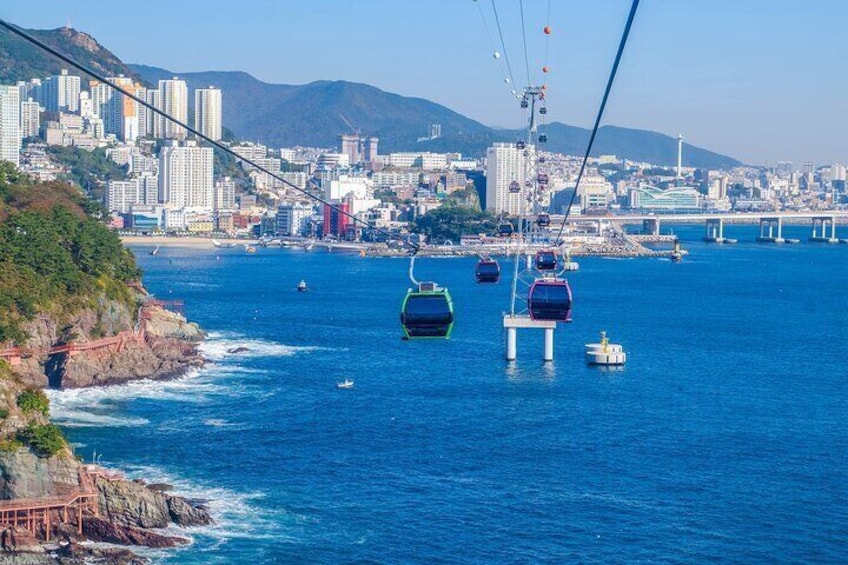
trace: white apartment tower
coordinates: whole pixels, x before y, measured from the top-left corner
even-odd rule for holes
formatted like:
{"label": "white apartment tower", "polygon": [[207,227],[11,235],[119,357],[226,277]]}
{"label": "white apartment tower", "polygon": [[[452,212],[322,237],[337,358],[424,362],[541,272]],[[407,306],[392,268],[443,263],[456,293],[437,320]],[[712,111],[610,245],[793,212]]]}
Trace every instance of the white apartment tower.
{"label": "white apartment tower", "polygon": [[172,208],[199,208],[209,211],[213,209],[215,195],[213,181],[213,151],[211,147],[199,147],[192,141],[188,141],[182,146],[174,145],[162,148],[160,153],[159,176],[159,201]]}
{"label": "white apartment tower", "polygon": [[[158,81],[159,101],[158,108],[167,114],[183,123],[188,123],[188,92],[186,82],[175,77],[168,80],[162,80]],[[158,116],[160,138],[184,140],[187,133],[185,129],[179,126],[171,120]]]}
{"label": "white apartment tower", "polygon": [[108,181],[104,197],[104,204],[110,212],[128,213],[132,206],[143,205],[157,205],[158,193],[158,179],[156,175],[144,174],[143,175],[123,181],[112,180]]}
{"label": "white apartment tower", "polygon": [[[92,80],[90,84],[93,110],[96,116],[102,118],[105,132],[113,134],[119,139],[126,142],[134,142],[139,134],[139,126],[138,105],[132,98],[126,97],[110,85]],[[137,96],[143,96],[144,89],[130,78],[120,76],[108,78],[109,83],[132,93]]]}
{"label": "white apartment tower", "polygon": [[8,161],[20,165],[21,134],[20,127],[20,107],[19,90],[17,86],[8,86],[0,85],[0,160]]}
{"label": "white apartment tower", "polygon": [[49,112],[77,112],[79,108],[79,100],[81,89],[81,80],[79,76],[69,75],[67,69],[62,69],[60,75],[52,76],[46,79],[42,85],[45,109]]}
{"label": "white apartment tower", "polygon": [[221,90],[209,85],[208,88],[195,90],[195,122],[194,127],[203,134],[216,141],[220,140],[222,136],[222,95]]}
{"label": "white apartment tower", "polygon": [[26,81],[18,81],[17,84],[19,91],[21,102],[31,98],[41,106],[45,106],[41,79],[35,78]]}
{"label": "white apartment tower", "polygon": [[225,177],[215,182],[215,191],[213,207],[215,211],[226,210],[235,210],[235,181],[229,177]]}
{"label": "white apartment tower", "polygon": [[521,192],[510,192],[510,184],[514,182],[520,187],[524,186],[525,180],[525,151],[532,153],[533,149],[529,146],[525,149],[518,149],[514,143],[495,143],[487,149],[486,170],[487,185],[486,190],[486,210],[495,214],[506,213],[515,216],[519,215],[521,211]]}
{"label": "white apartment tower", "polygon": [[[139,105],[139,136],[154,139],[161,138],[160,125],[160,116],[150,109],[143,105]],[[158,89],[145,89],[143,95],[143,99],[155,108],[160,108],[160,94]]]}
{"label": "white apartment tower", "polygon": [[20,134],[22,139],[33,137],[38,137],[40,126],[40,106],[38,102],[34,101],[30,98],[29,100],[21,102],[20,117]]}

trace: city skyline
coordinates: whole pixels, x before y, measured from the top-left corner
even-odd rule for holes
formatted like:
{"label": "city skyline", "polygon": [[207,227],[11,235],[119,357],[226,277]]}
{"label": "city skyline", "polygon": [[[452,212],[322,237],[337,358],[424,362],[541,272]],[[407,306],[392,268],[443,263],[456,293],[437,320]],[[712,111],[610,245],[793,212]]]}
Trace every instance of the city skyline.
{"label": "city skyline", "polygon": [[[149,10],[131,13],[139,33],[127,33],[118,5],[107,11],[92,3],[62,4],[53,0],[41,0],[5,8],[3,18],[26,28],[49,29],[69,24],[91,35],[126,62],[161,66],[177,73],[211,70],[243,70],[268,83],[301,84],[317,80],[347,80],[366,83],[391,92],[432,100],[489,126],[520,127],[524,118],[504,81],[508,57],[515,85],[527,83],[518,3],[495,0],[506,47],[501,46],[491,2],[372,2],[355,6],[324,0],[304,4],[245,1],[235,13],[230,5],[212,2],[205,11],[169,4],[171,12],[155,9],[163,2],[153,1]],[[841,109],[839,94],[846,79],[835,72],[848,49],[839,39],[839,24],[848,13],[848,6],[831,0],[777,9],[767,2],[677,2],[661,0],[641,3],[603,123],[683,135],[688,142],[756,165],[791,160],[799,167],[805,160],[823,164],[848,160],[847,117]],[[547,3],[524,1],[531,83],[547,78],[549,120],[585,127],[593,120],[630,3],[626,0],[609,0],[593,7],[576,3],[550,2],[550,20],[546,16]],[[549,37],[541,32],[546,24],[552,28]],[[543,63],[551,69],[546,75],[539,71]]]}

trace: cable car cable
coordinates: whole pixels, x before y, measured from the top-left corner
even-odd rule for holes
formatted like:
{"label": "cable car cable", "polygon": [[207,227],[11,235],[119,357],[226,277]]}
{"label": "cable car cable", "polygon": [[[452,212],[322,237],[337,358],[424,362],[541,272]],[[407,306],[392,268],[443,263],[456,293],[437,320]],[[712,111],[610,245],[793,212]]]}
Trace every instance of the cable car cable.
{"label": "cable car cable", "polygon": [[530,74],[530,70],[528,52],[527,45],[526,28],[524,12],[523,0],[519,0],[520,13],[521,17],[521,26],[523,45],[524,56],[526,73],[527,77],[527,84],[528,86],[532,84]]}
{"label": "cable car cable", "polygon": [[491,0],[492,7],[494,12],[495,18],[496,23],[506,65],[508,70],[510,80],[514,86],[515,83],[505,44],[496,6],[495,4],[495,0]]}
{"label": "cable car cable", "polygon": [[355,223],[360,223],[377,232],[412,248],[413,252],[420,250],[420,246],[412,241],[405,241],[401,238],[366,221],[361,219],[324,199],[298,187],[280,176],[259,165],[248,158],[239,155],[229,147],[218,141],[214,140],[196,129],[184,123],[121,87],[114,84],[104,76],[52,47],[12,24],[0,18],[0,25],[13,33],[53,55],[69,65],[111,87],[116,91],[138,103],[214,146],[281,182],[285,185],[351,219]]}
{"label": "cable car cable", "polygon": [[[497,48],[497,45],[493,39],[489,26],[479,2],[475,0],[474,3],[477,7],[477,10],[484,27],[490,48],[493,53],[493,57],[497,60],[502,74],[506,77],[508,73],[504,63],[501,59],[500,54]],[[510,78],[505,78],[507,88],[512,96],[515,97],[514,86]]]}
{"label": "cable car cable", "polygon": [[555,241],[559,244],[564,230],[565,224],[578,191],[580,182],[584,173],[585,169],[605,108],[629,34],[639,4],[639,0],[633,0],[626,24],[623,32],[602,100],[581,165],[575,185],[575,188],[565,212],[559,232]]}

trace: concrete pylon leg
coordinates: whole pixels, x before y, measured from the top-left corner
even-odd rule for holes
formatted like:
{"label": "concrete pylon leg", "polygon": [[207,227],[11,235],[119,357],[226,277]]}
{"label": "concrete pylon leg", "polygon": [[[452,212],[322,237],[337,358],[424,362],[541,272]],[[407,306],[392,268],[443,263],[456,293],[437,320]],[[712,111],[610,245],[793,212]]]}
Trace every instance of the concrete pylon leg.
{"label": "concrete pylon leg", "polygon": [[543,361],[548,362],[553,361],[554,330],[551,328],[546,328],[544,331],[544,352]]}
{"label": "concrete pylon leg", "polygon": [[506,345],[506,361],[515,361],[517,354],[517,328],[507,328]]}

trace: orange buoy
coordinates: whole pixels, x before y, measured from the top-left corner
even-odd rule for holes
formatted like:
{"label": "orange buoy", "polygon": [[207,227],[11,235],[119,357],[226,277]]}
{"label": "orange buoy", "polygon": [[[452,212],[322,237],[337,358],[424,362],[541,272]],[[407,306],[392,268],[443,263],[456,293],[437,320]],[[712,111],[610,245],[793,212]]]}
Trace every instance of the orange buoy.
{"label": "orange buoy", "polygon": [[545,26],[543,30],[546,35],[550,35],[552,30],[550,26]]}

